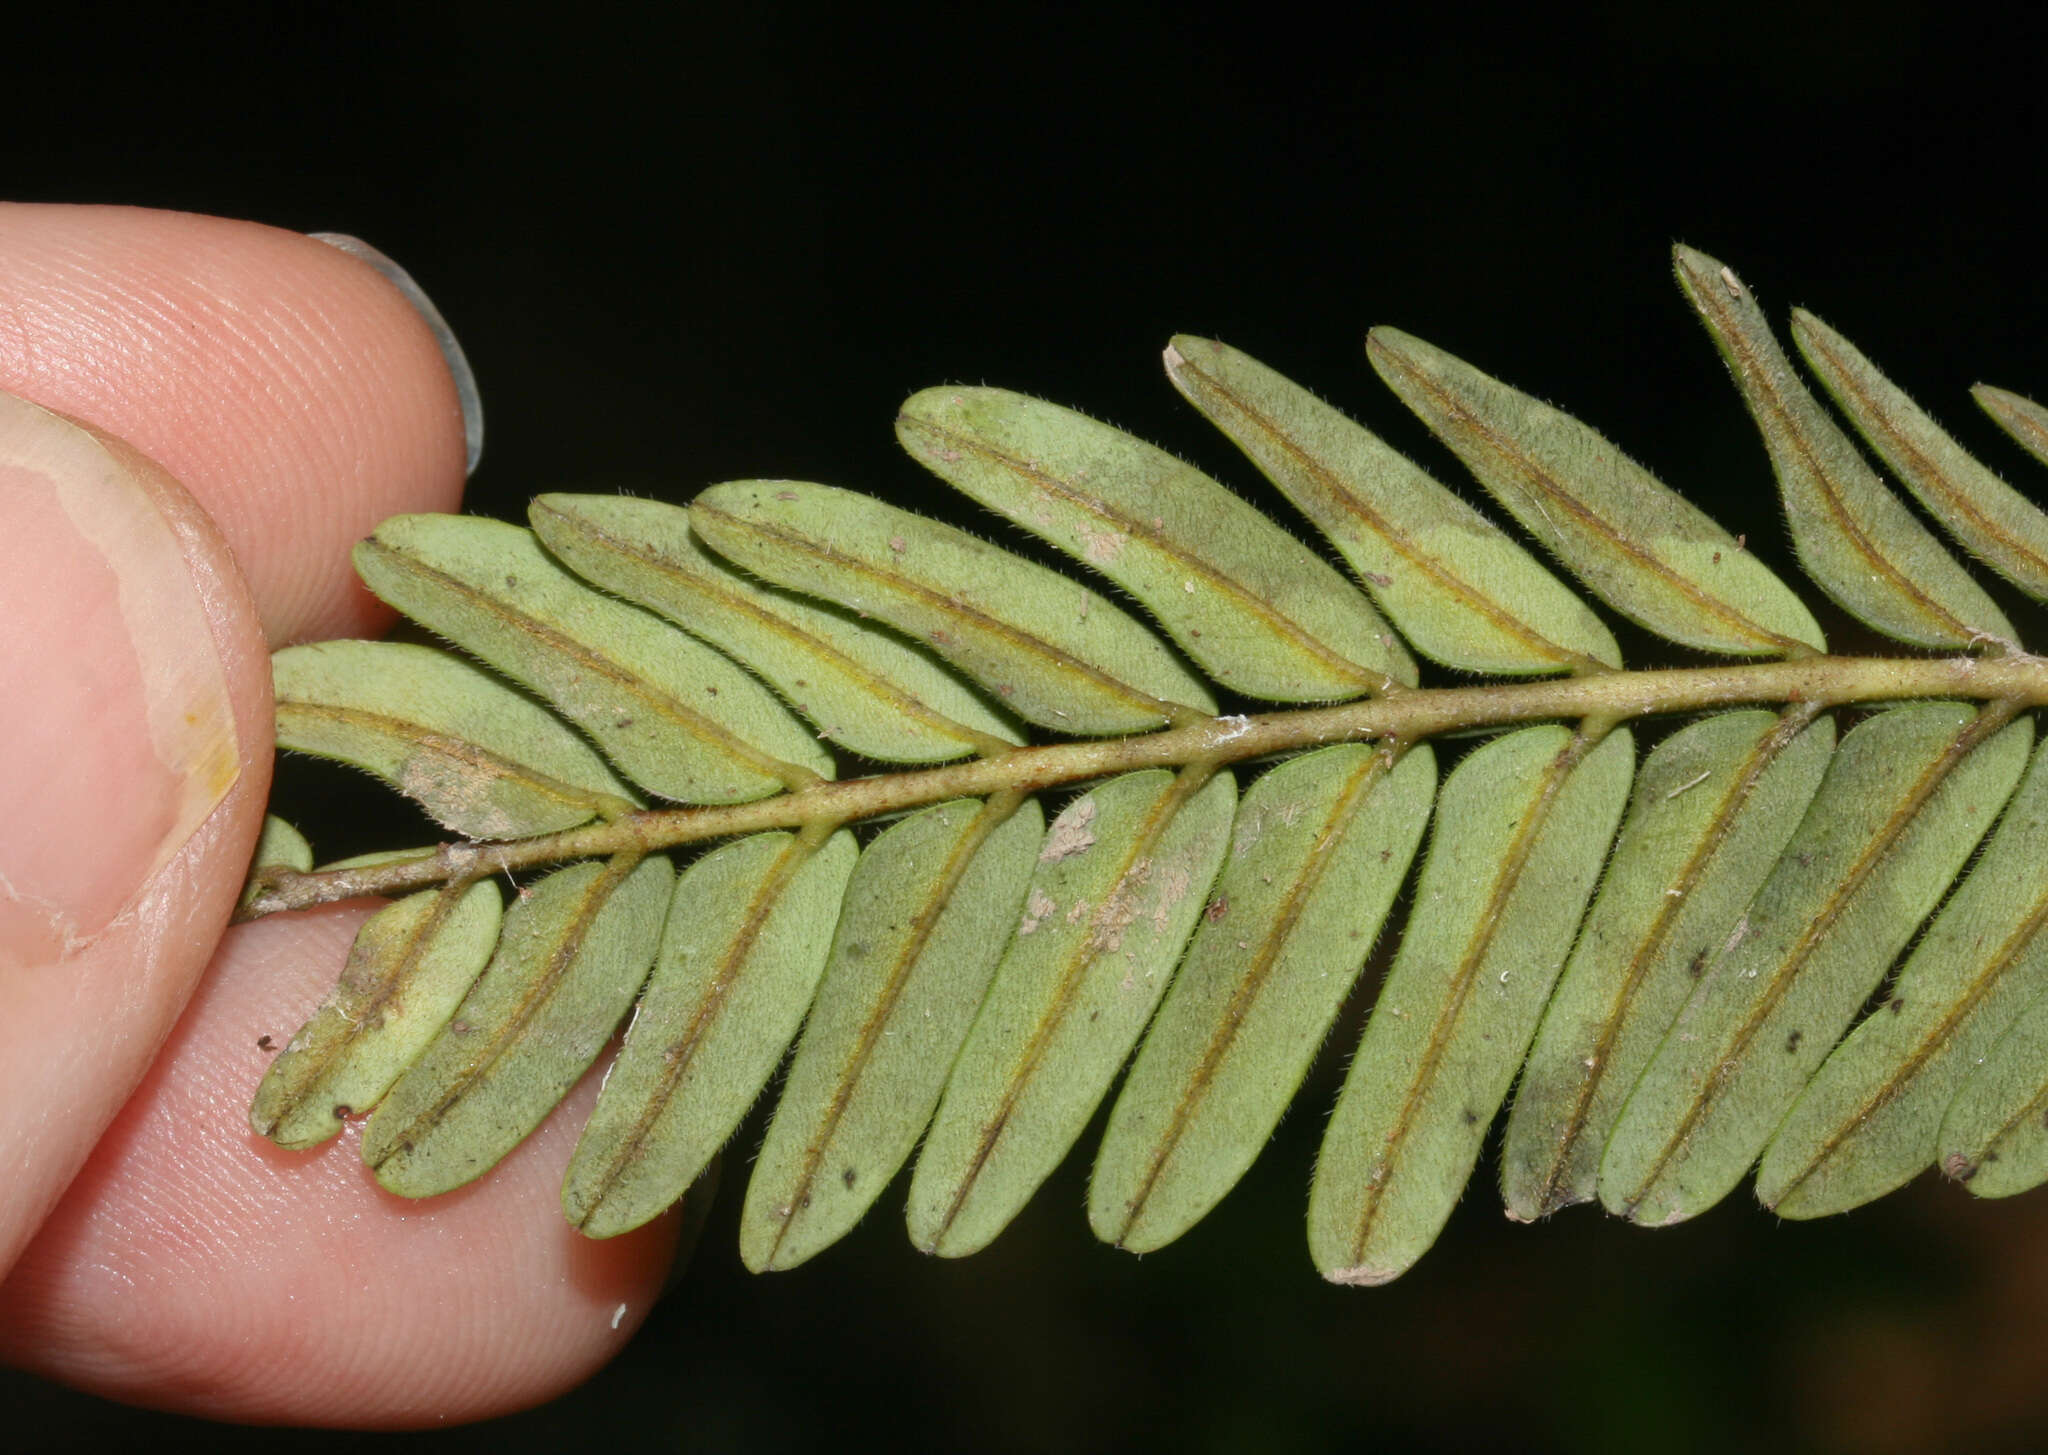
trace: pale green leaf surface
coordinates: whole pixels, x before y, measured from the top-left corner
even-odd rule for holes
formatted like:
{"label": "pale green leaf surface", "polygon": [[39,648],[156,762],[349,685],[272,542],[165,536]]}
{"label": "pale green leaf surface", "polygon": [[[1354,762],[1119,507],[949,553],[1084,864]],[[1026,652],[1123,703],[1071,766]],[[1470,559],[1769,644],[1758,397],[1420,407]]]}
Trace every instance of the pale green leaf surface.
{"label": "pale green leaf surface", "polygon": [[319,869],[324,872],[371,867],[435,858],[440,851],[438,846],[429,845],[412,848],[376,851],[347,857],[320,865]]}
{"label": "pale green leaf surface", "polygon": [[1750,291],[1719,261],[1680,245],[1673,253],[1677,278],[1726,361],[1763,438],[1778,480],[1797,557],[1816,583],[1849,612],[1876,630],[1920,646],[1962,648],[1983,639],[2010,640],[2014,630],[1994,602],[1868,466],[1854,445],[1798,380]]}
{"label": "pale green leaf surface", "polygon": [[1979,384],[1972,387],[1972,396],[2000,427],[2038,461],[2048,465],[2048,409],[2021,395],[1989,385]]}
{"label": "pale green leaf surface", "polygon": [[274,814],[266,814],[252,858],[252,870],[276,867],[305,872],[312,868],[314,860],[311,844],[296,827]]}
{"label": "pale green leaf surface", "polygon": [[1265,1146],[1365,962],[1422,835],[1435,785],[1434,757],[1426,745],[1413,748],[1389,767],[1389,750],[1356,743],[1318,750],[1273,767],[1244,795],[1212,901],[1113,1109],[1090,1181],[1089,1218],[1097,1237],[1135,1252],[1150,1251],[1180,1236],[1228,1193]]}
{"label": "pale green leaf surface", "polygon": [[957,1257],[981,1249],[1009,1223],[1078,1139],[1154,1011],[1202,911],[1228,842],[1237,799],[1232,775],[1220,773],[1207,780],[1155,770],[1121,776],[1077,798],[1054,820],[1033,871],[1024,911],[957,1062],[917,1164],[907,1212],[911,1240],[924,1250]]}
{"label": "pale green leaf surface", "polygon": [[497,887],[487,880],[467,888],[423,891],[389,905],[363,922],[333,991],[269,1067],[250,1108],[252,1129],[289,1149],[307,1149],[338,1134],[348,1116],[368,1114],[449,1020],[490,958],[501,930],[502,904]]}
{"label": "pale green leaf surface", "polygon": [[1020,741],[1017,731],[942,665],[902,638],[783,591],[764,588],[706,550],[690,533],[688,508],[629,496],[539,496],[528,511],[532,527],[548,549],[583,577],[657,612],[752,668],[819,730],[820,737],[868,757],[890,762],[937,762]]}
{"label": "pale green leaf surface", "polygon": [[1169,378],[1326,536],[1417,650],[1446,665],[1475,672],[1522,674],[1622,665],[1616,641],[1588,606],[1498,527],[1350,418],[1249,356],[1212,340],[1180,335],[1165,353]]}
{"label": "pale green leaf surface", "polygon": [[1517,1089],[1502,1153],[1503,1194],[1510,1217],[1526,1221],[1595,1197],[1601,1152],[1628,1093],[1690,995],[1712,951],[1722,944],[1803,818],[1834,749],[1833,719],[1743,711],[1719,714],[1682,729],[1659,743],[1638,772],[1631,806],[1601,885],[1544,1016]]}
{"label": "pale green leaf surface", "polygon": [[1796,346],[1836,403],[1889,468],[1961,544],[2036,599],[2048,599],[2048,516],[1970,455],[1848,341],[1806,310],[1793,310],[1792,331]]}
{"label": "pale green leaf surface", "polygon": [[1825,649],[1821,631],[1800,599],[1727,531],[1585,424],[1404,333],[1381,326],[1368,336],[1368,357],[1385,382],[1461,459],[1493,497],[1601,598],[1647,628],[1673,641],[1718,653],[1771,656]]}
{"label": "pale green leaf surface", "polygon": [[1975,1196],[1995,1198],[2026,1192],[2048,1180],[2048,994],[2034,999],[1962,1083],[1943,1120],[1937,1141],[1939,1165],[1948,1176],[1965,1182]]}
{"label": "pale green leaf surface", "polygon": [[636,805],[630,788],[565,724],[491,675],[445,652],[408,644],[361,641],[332,641],[282,649],[272,656],[278,747],[340,760],[370,772],[413,799],[444,826],[473,839],[504,839],[570,828],[599,816],[630,812]]}
{"label": "pale green leaf surface", "polygon": [[1042,726],[1074,735],[1140,732],[1216,708],[1212,694],[1147,627],[1084,585],[953,528],[848,491],[814,484],[756,481],[713,486],[692,504],[692,530],[711,548],[771,581],[828,598],[856,612],[878,618],[926,644],[996,695],[1005,707]]}
{"label": "pale green leaf surface", "polygon": [[1263,514],[1201,471],[1115,428],[1050,403],[996,388],[945,387],[922,391],[901,406],[897,436],[913,457],[951,485],[1106,576],[1148,607],[1172,637],[1216,682],[1251,696],[1286,702],[1342,700],[1416,681],[1415,667],[1389,626],[1333,568]]}
{"label": "pale green leaf surface", "polygon": [[1634,739],[1623,729],[1590,746],[1566,726],[1537,726],[1509,734],[1471,752],[1446,781],[1408,926],[1325,1133],[1309,1203],[1309,1250],[1318,1270],[1335,1283],[1378,1285],[1402,1274],[1432,1244],[1463,1190],[1566,957],[1628,797],[1634,766]]}
{"label": "pale green leaf surface", "polygon": [[256,876],[267,870],[285,870],[302,873],[312,870],[314,857],[310,842],[291,823],[273,814],[267,814],[252,854],[249,874],[237,910],[245,910],[252,904],[259,889]]}
{"label": "pale green leaf surface", "polygon": [[822,982],[749,1185],[741,1218],[741,1257],[755,1271],[795,1267],[849,1232],[908,1158],[939,1100],[950,1068],[1018,918],[1045,827],[1035,799],[1006,816],[1003,805],[956,799],[902,819],[867,847],[855,868]]}
{"label": "pale green leaf surface", "polygon": [[743,838],[702,857],[678,878],[655,967],[575,1153],[564,1184],[563,1207],[569,1222],[592,1237],[613,1237],[657,1216],[680,1198],[730,1136],[796,1035],[823,968],[857,853],[852,832],[840,829],[815,850],[796,834],[768,833]]}
{"label": "pale green leaf surface", "polygon": [[1704,965],[1699,985],[1632,1092],[1609,1142],[1599,1177],[1600,1200],[1612,1211],[1649,1225],[1681,1221],[1708,1208],[1739,1183],[1814,1072],[1993,822],[2025,763],[2032,727],[2024,718],[1977,743],[1976,710],[1955,703],[1927,703],[1894,708],[1866,720],[1844,738],[1802,823],[1729,938]]}
{"label": "pale green leaf surface", "polygon": [[357,570],[373,591],[411,617],[539,693],[590,736],[621,771],[656,794],[683,802],[724,803],[751,800],[834,773],[830,756],[770,692],[733,663],[652,613],[601,594],[567,571],[523,528],[478,517],[414,515],[390,518],[354,550]]}
{"label": "pale green leaf surface", "polygon": [[1884,1004],[1833,1050],[1779,1127],[1760,1164],[1757,1180],[1758,1199],[1787,1217],[1814,1217],[1854,1207],[1900,1187],[1934,1162],[1943,1116],[1963,1079],[1979,1064],[2029,1001],[2048,987],[2048,872],[2048,747],[2042,748],[2016,790],[1984,851],[1913,951]]}
{"label": "pale green leaf surface", "polygon": [[385,1098],[365,1130],[362,1153],[384,1187],[405,1197],[424,1197],[459,1187],[485,1172],[537,1127],[600,1054],[644,981],[662,931],[674,875],[667,859],[656,855],[629,869],[624,861],[578,863],[554,872],[524,892],[507,914],[497,951],[452,1018]]}

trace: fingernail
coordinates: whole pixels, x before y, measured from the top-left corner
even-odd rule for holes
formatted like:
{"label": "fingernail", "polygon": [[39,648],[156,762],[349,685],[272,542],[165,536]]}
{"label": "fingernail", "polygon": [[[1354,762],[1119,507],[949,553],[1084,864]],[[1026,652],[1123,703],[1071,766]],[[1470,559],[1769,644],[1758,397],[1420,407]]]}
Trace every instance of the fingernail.
{"label": "fingernail", "polygon": [[186,843],[239,777],[239,749],[228,685],[203,595],[181,542],[180,517],[167,509],[180,493],[167,474],[129,446],[0,391],[0,970],[58,960],[91,942]]}
{"label": "fingernail", "polygon": [[406,270],[377,248],[351,235],[334,232],[316,232],[308,235],[373,266],[398,288],[428,325],[441,350],[454,381],[463,418],[467,452],[466,473],[473,474],[480,460],[484,441],[484,422],[481,401],[474,374],[460,345],[440,311]]}

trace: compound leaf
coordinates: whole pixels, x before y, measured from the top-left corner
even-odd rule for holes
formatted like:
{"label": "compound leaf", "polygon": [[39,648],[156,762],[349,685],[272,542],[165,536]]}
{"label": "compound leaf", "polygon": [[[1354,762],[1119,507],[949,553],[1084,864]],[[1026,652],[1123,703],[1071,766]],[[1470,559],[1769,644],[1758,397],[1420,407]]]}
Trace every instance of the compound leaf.
{"label": "compound leaf", "polygon": [[[1078,413],[994,388],[929,389],[902,406],[900,440],[944,479],[1111,581],[1147,614],[963,531],[821,484],[751,480],[713,486],[688,507],[555,493],[534,502],[531,524],[399,516],[358,549],[359,571],[386,598],[495,670],[425,647],[336,642],[277,654],[278,741],[364,767],[470,840],[315,864],[311,844],[277,819],[266,824],[237,918],[385,893],[333,995],[270,1070],[251,1120],[282,1143],[310,1146],[374,1103],[363,1152],[388,1188],[422,1196],[474,1178],[538,1125],[633,1011],[561,1193],[568,1221],[591,1237],[639,1227],[698,1187],[802,1030],[741,1211],[741,1255],[752,1269],[794,1267],[847,1232],[926,1139],[908,1188],[910,1237],[945,1257],[986,1246],[1038,1191],[1131,1062],[1095,1156],[1087,1213],[1097,1235],[1134,1252],[1170,1242],[1224,1198],[1266,1143],[1391,922],[1401,933],[1325,1136],[1310,1198],[1310,1253],[1336,1282],[1380,1283],[1410,1267],[1443,1227],[1520,1067],[1500,1168],[1508,1215],[1531,1220],[1590,1197],[1642,1223],[1693,1217],[1759,1168],[1758,1196],[1797,1217],[1874,1198],[1933,1161],[1988,1196],[2048,1180],[2048,748],[2026,769],[2048,667],[1798,381],[1746,287],[1711,258],[1679,248],[1675,265],[1762,429],[1803,567],[1854,616],[1943,657],[1830,655],[1808,607],[1732,536],[1585,425],[1402,332],[1372,332],[1373,366],[1530,536],[1610,606],[1683,647],[1756,660],[1628,669],[1596,609],[1494,524],[1332,407],[1223,343],[1181,335],[1167,349],[1168,376],[1312,520],[1356,579],[1193,467]],[[1837,333],[1796,312],[1798,345],[1871,445],[1966,548],[2048,602],[2048,517],[1977,465]],[[2027,448],[2048,459],[2048,410],[1980,385],[1976,397]],[[1404,915],[1393,918],[1435,804],[1433,839]],[[1494,681],[1421,680],[1410,654]],[[1635,772],[1636,723],[1674,723]]]}

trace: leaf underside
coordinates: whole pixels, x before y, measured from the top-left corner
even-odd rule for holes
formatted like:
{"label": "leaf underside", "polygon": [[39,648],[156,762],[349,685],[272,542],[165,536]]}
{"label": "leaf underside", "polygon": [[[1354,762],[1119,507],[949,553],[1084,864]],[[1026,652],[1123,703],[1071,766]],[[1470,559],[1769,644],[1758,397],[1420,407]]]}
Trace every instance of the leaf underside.
{"label": "leaf underside", "polygon": [[[1699,1215],[1754,1173],[1762,1202],[1793,1218],[1851,1209],[1934,1167],[1989,1196],[2048,1181],[2048,761],[2032,721],[2048,674],[1965,560],[1986,562],[2006,595],[2048,600],[2048,515],[1977,462],[1842,335],[1799,311],[1791,335],[1847,429],[1801,380],[1749,289],[1716,259],[1679,247],[1675,270],[1762,434],[1799,564],[1835,607],[1898,644],[1953,653],[1953,691],[1887,689],[1913,660],[1834,658],[1806,601],[1733,535],[1588,426],[1405,333],[1374,330],[1370,361],[1525,536],[1520,540],[1334,408],[1228,345],[1183,335],[1166,349],[1168,378],[1301,512],[1279,523],[1200,470],[1079,413],[995,388],[938,387],[911,397],[896,423],[909,454],[1070,568],[827,484],[759,479],[714,485],[688,506],[556,493],[534,501],[530,526],[430,515],[387,520],[355,557],[369,587],[458,649],[347,641],[284,649],[274,659],[279,746],[353,763],[411,797],[464,843],[315,870],[305,839],[271,819],[243,902],[390,869],[420,888],[367,919],[334,991],[270,1067],[250,1119],[281,1146],[312,1147],[366,1114],[362,1154],[391,1191],[427,1197],[479,1177],[538,1124],[624,1029],[561,1193],[567,1220],[594,1238],[627,1232],[676,1205],[784,1068],[741,1214],[741,1255],[754,1270],[795,1267],[846,1234],[906,1167],[912,1243],[954,1257],[996,1239],[1106,1107],[1086,1211],[1097,1237],[1139,1253],[1175,1240],[1232,1191],[1321,1056],[1349,1061],[1310,1186],[1308,1248],[1333,1282],[1382,1284],[1428,1251],[1505,1116],[1499,1179],[1508,1216],[1529,1221],[1585,1201],[1650,1225]],[[1723,674],[1626,669],[1603,606]],[[1977,400],[2030,450],[2048,460],[2048,410],[1982,385]],[[1548,677],[1571,707],[1493,712],[1487,693]],[[508,905],[481,856],[526,846],[525,875]],[[1354,999],[1370,1003],[1362,1035],[1331,1044]],[[1371,720],[1272,708],[1384,705]]]}

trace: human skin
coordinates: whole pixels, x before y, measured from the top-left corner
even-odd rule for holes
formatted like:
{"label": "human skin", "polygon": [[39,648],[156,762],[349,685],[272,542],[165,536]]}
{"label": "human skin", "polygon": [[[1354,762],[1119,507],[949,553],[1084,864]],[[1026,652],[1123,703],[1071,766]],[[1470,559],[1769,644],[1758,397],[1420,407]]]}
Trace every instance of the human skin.
{"label": "human skin", "polygon": [[[388,1428],[483,1418],[547,1399],[590,1374],[628,1339],[658,1294],[676,1242],[673,1218],[604,1244],[583,1240],[560,1220],[556,1190],[594,1086],[587,1083],[487,1180],[421,1205],[384,1194],[360,1163],[354,1130],[314,1154],[284,1154],[248,1131],[245,1104],[268,1059],[330,984],[370,904],[348,904],[226,928],[267,798],[271,748],[268,649],[287,642],[379,634],[389,617],[351,577],[347,547],[390,513],[459,508],[466,444],[451,371],[419,313],[373,267],[321,241],[253,224],[137,209],[0,206],[0,389],[86,427],[83,433],[17,405],[0,447],[0,1168],[0,1359],[116,1399],[227,1419]],[[117,464],[116,507],[82,509],[34,444],[50,429]],[[177,719],[197,754],[166,757],[151,683],[169,679],[197,705]],[[144,524],[108,548],[103,520]]]}

